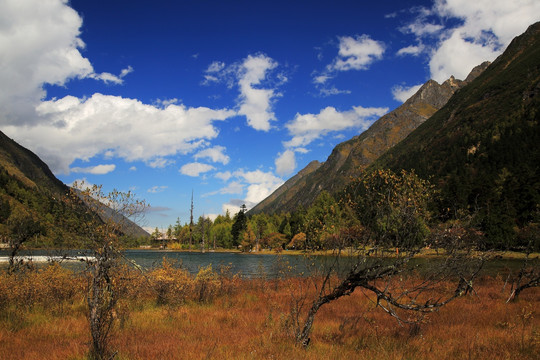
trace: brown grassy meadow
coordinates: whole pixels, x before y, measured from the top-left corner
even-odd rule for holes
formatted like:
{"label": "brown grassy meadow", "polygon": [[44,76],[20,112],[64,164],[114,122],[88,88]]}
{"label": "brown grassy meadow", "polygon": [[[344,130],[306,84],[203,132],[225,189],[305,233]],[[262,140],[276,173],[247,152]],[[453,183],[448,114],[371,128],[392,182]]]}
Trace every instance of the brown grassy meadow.
{"label": "brown grassy meadow", "polygon": [[[372,301],[360,291],[324,306],[317,316],[310,346],[306,349],[297,346],[292,336],[293,326],[290,315],[291,293],[309,286],[310,279],[291,278],[272,280],[243,280],[228,274],[226,268],[219,271],[204,267],[196,277],[166,263],[162,267],[154,270],[145,277],[124,269],[117,276],[117,286],[121,298],[115,314],[116,318],[111,344],[119,359],[453,359],[538,359],[540,355],[540,288],[529,289],[515,302],[507,304],[508,289],[503,290],[504,281],[499,277],[483,277],[476,285],[477,294],[458,299],[424,319],[420,326],[399,325],[395,320],[375,307]],[[84,274],[76,274],[56,265],[14,275],[0,274],[0,359],[85,359],[91,338],[86,317],[85,287],[87,282]]]}

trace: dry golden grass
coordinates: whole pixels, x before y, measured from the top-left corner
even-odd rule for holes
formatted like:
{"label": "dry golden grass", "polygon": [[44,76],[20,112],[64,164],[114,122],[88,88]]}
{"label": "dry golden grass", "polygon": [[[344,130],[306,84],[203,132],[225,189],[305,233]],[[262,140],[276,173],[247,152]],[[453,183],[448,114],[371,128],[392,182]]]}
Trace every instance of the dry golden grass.
{"label": "dry golden grass", "polygon": [[[118,351],[118,359],[438,359],[538,359],[540,354],[540,289],[528,289],[517,302],[506,304],[507,292],[502,292],[503,282],[500,278],[484,278],[477,282],[477,294],[458,299],[425,319],[420,326],[402,326],[378,308],[360,291],[325,306],[316,317],[310,346],[306,350],[296,345],[290,334],[290,290],[306,286],[308,279],[286,279],[269,281],[228,278],[206,271],[197,278],[171,268],[158,269],[144,280],[129,272],[122,273],[120,287],[125,298],[120,302],[111,347]],[[90,342],[84,294],[85,279],[60,268],[53,268],[14,277],[0,275],[0,359],[84,359]]]}

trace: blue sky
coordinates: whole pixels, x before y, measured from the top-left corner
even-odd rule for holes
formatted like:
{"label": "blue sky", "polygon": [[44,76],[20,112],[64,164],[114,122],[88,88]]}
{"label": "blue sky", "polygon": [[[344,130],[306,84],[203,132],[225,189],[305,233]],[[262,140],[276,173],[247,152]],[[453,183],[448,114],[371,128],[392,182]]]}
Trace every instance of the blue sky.
{"label": "blue sky", "polygon": [[215,216],[229,209],[233,215],[242,203],[252,207],[313,160],[325,161],[335,145],[364,131],[373,121],[402,103],[430,78],[442,82],[451,75],[463,79],[474,66],[498,56],[513,38],[540,19],[540,2],[536,0],[355,1],[225,1],[203,0],[178,1],[96,0],[0,0],[0,130],[38,154],[66,185],[82,179],[91,184],[103,184],[105,190],[133,191],[151,205],[144,225],[151,228],[189,221],[190,196],[194,193],[195,215]]}

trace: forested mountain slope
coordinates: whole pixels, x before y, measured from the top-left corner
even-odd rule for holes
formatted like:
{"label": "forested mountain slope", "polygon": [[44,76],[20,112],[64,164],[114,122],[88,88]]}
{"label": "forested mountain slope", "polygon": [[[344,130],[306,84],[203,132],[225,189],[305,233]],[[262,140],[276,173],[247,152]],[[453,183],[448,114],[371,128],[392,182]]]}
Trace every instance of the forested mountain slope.
{"label": "forested mountain slope", "polygon": [[[81,203],[69,198],[70,189],[53,175],[48,166],[36,155],[0,132],[0,240],[6,240],[12,236],[14,231],[23,231],[22,227],[29,225],[38,229],[39,236],[35,236],[32,246],[61,247],[73,247],[84,246],[84,234],[80,234],[81,223],[92,220],[88,217],[88,209]],[[130,229],[126,229],[126,233],[136,236],[149,236],[146,232],[135,224],[131,224]]]}
{"label": "forested mountain slope", "polygon": [[463,212],[474,214],[489,240],[500,244],[515,241],[518,230],[540,221],[540,23],[535,23],[522,35],[514,39],[503,54],[471,84],[457,92],[445,106],[404,140],[379,158],[372,167],[389,168],[395,171],[402,169],[414,169],[419,176],[429,179],[440,188],[442,197],[440,211],[450,217]]}

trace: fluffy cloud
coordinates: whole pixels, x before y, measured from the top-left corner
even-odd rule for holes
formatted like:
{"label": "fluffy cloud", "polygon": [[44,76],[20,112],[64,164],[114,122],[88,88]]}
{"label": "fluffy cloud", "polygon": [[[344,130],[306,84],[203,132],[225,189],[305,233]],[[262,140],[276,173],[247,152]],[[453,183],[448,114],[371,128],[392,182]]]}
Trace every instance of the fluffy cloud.
{"label": "fluffy cloud", "polygon": [[340,37],[339,49],[338,56],[335,58],[333,63],[328,66],[328,70],[333,71],[364,70],[368,68],[371,63],[382,58],[385,48],[383,43],[372,39],[367,35],[362,35],[360,36],[352,37],[348,36]]}
{"label": "fluffy cloud", "polygon": [[270,130],[272,121],[276,120],[275,115],[272,109],[272,104],[275,99],[281,95],[277,90],[278,86],[287,81],[287,78],[282,74],[276,74],[277,80],[270,79],[271,72],[279,65],[273,59],[263,54],[250,55],[241,62],[227,66],[222,62],[216,61],[210,64],[205,72],[203,84],[207,85],[216,82],[224,82],[231,88],[236,85],[240,92],[237,102],[237,114],[245,116],[249,126],[256,130],[265,131]]}
{"label": "fluffy cloud", "polygon": [[182,166],[179,171],[181,174],[193,177],[197,177],[202,173],[204,173],[215,169],[215,167],[211,166],[212,165],[201,163],[196,162],[192,163],[189,163]]}
{"label": "fluffy cloud", "polygon": [[421,88],[422,84],[407,87],[399,85],[393,87],[392,90],[392,94],[394,99],[401,102],[405,102],[407,100],[413,95]]}
{"label": "fluffy cloud", "polygon": [[110,73],[106,72],[98,74],[93,73],[88,76],[96,80],[100,80],[106,83],[121,84],[123,83],[123,78],[130,73],[133,72],[133,68],[130,65],[129,67],[122,70],[119,76],[114,75]]}
{"label": "fluffy cloud", "polygon": [[[502,0],[436,0],[432,9],[420,8],[417,16],[412,23],[402,28],[403,31],[411,33],[415,35],[419,44],[426,40],[432,41],[434,36],[439,37],[435,44],[425,49],[430,58],[429,65],[431,76],[434,80],[441,82],[453,75],[458,78],[464,79],[472,68],[486,60],[494,60],[506,47],[514,37],[524,32],[528,26],[540,20],[540,2],[536,0],[516,0],[512,1]],[[400,50],[402,54],[416,54],[412,46]],[[457,25],[446,27],[442,24],[448,23],[455,24],[457,19]]]}
{"label": "fluffy cloud", "polygon": [[83,167],[75,167],[71,169],[72,172],[77,173],[88,173],[96,175],[103,175],[111,172],[115,170],[116,166],[117,165],[111,164],[107,164],[109,165],[100,165],[89,167],[81,168]]}
{"label": "fluffy cloud", "polygon": [[240,194],[242,193],[244,189],[244,185],[241,183],[237,181],[233,181],[225,187],[221,189],[220,189],[219,193],[222,194]]}
{"label": "fluffy cloud", "polygon": [[276,171],[280,176],[288,175],[292,173],[295,169],[297,164],[296,163],[295,152],[291,150],[286,150],[278,156],[275,161]]}
{"label": "fluffy cloud", "polygon": [[276,67],[277,63],[270,58],[264,55],[250,56],[245,59],[240,68],[238,85],[240,89],[239,107],[238,114],[246,116],[248,124],[256,130],[268,131],[270,128],[270,122],[275,120],[275,116],[271,109],[271,102],[275,97],[280,95],[273,89],[265,89],[259,88],[263,80],[265,80],[268,72]]}
{"label": "fluffy cloud", "polygon": [[437,24],[433,24],[428,22],[424,22],[426,17],[431,13],[423,11],[420,16],[415,22],[408,25],[402,28],[402,31],[406,32],[411,33],[419,37],[430,35],[435,35],[441,32],[444,28],[444,26]]}
{"label": "fluffy cloud", "polygon": [[203,145],[207,140],[215,138],[219,133],[212,122],[233,116],[235,112],[230,110],[213,110],[205,107],[189,108],[182,105],[170,105],[163,109],[143,103],[137,100],[99,94],[95,94],[87,99],[81,99],[71,96],[67,96],[61,99],[42,102],[37,108],[42,123],[29,127],[5,126],[5,132],[18,139],[24,145],[39,153],[55,172],[68,173],[70,164],[76,159],[88,160],[97,155],[104,153],[131,161],[141,160],[154,167],[165,166],[172,161],[165,157],[192,152]]}
{"label": "fluffy cloud", "polygon": [[224,70],[225,66],[224,62],[215,61],[210,64],[205,72],[203,84],[205,85],[209,85],[211,83],[220,81],[220,73]]}
{"label": "fluffy cloud", "polygon": [[230,160],[229,156],[225,155],[224,153],[226,149],[222,146],[216,146],[214,147],[205,149],[201,151],[194,155],[195,160],[196,159],[207,158],[214,162],[214,163],[218,162],[224,164],[224,165],[228,164]]}
{"label": "fluffy cloud", "polygon": [[326,107],[317,114],[296,114],[295,118],[290,122],[286,126],[290,134],[293,136],[292,139],[284,143],[286,148],[293,148],[306,146],[315,140],[331,132],[336,132],[348,129],[355,128],[362,130],[367,129],[373,121],[388,112],[388,108],[366,108],[358,106],[350,110],[342,112],[338,111],[333,107]]}
{"label": "fluffy cloud", "polygon": [[439,47],[433,54],[429,63],[431,78],[441,83],[452,75],[459,79],[465,79],[473,67],[487,60],[493,61],[500,52],[497,47],[483,44],[466,40],[464,34],[455,30],[448,39],[444,40]]}
{"label": "fluffy cloud", "polygon": [[242,194],[244,190],[245,185],[241,182],[237,181],[232,181],[226,186],[216,191],[208,193],[203,195],[203,197],[214,196],[212,195],[222,194],[220,195],[227,194]]}
{"label": "fluffy cloud", "polygon": [[320,72],[314,72],[313,77],[313,82],[321,89],[321,94],[326,96],[344,93],[348,93],[348,91],[338,90],[334,88],[330,89],[324,88],[324,84],[329,80],[333,78],[337,72],[356,70],[366,70],[375,61],[381,59],[386,47],[382,42],[371,39],[369,36],[364,34],[364,35],[352,37],[348,36],[339,37],[339,47],[338,54],[331,63],[327,65],[324,71]]}
{"label": "fluffy cloud", "polygon": [[398,56],[403,56],[408,55],[417,56],[421,54],[424,49],[424,45],[412,45],[400,49],[397,53]]}
{"label": "fluffy cloud", "polygon": [[20,1],[11,0],[0,2],[0,74],[0,110],[4,124],[34,124],[39,121],[32,105],[37,105],[45,97],[44,84],[64,85],[68,80],[76,78],[89,78],[114,83],[121,83],[123,77],[133,70],[131,67],[124,69],[119,76],[108,73],[96,74],[90,61],[79,52],[86,46],[79,36],[82,19],[64,0],[32,0]]}
{"label": "fluffy cloud", "polygon": [[232,213],[237,212],[241,204],[245,204],[248,208],[251,208],[274,192],[278,187],[282,185],[284,181],[270,172],[266,172],[259,170],[252,171],[238,170],[230,174],[235,179],[229,186],[221,190],[220,190],[222,194],[224,189],[235,189],[233,190],[247,189],[244,199],[234,199],[223,205],[223,211],[229,210]]}
{"label": "fluffy cloud", "polygon": [[92,66],[88,60],[82,56],[79,50],[85,47],[79,37],[82,20],[74,10],[67,6],[64,1],[17,1],[13,0],[0,3],[0,79],[0,109],[4,119],[12,123],[30,122],[35,117],[28,102],[36,104],[46,94],[41,86],[45,83],[63,85],[68,79],[88,77],[93,71]]}
{"label": "fluffy cloud", "polygon": [[232,173],[230,171],[226,171],[224,172],[219,172],[215,174],[215,177],[224,181],[228,181],[232,176]]}
{"label": "fluffy cloud", "polygon": [[[155,105],[147,105],[135,99],[96,94],[88,98],[79,98],[71,96],[45,101],[44,84],[63,85],[73,78],[91,78],[113,84],[120,84],[125,76],[134,70],[130,67],[123,69],[118,76],[108,73],[96,73],[88,60],[80,54],[85,45],[80,38],[81,17],[64,0],[6,1],[0,3],[0,94],[0,124],[4,132],[40,155],[56,173],[69,173],[69,166],[76,159],[88,160],[99,154],[109,157],[119,157],[129,161],[140,160],[153,167],[162,167],[174,162],[170,157],[179,154],[186,154],[207,145],[207,141],[219,135],[213,121],[223,120],[236,114],[233,110],[215,110],[204,107],[190,108],[173,101],[164,101]],[[99,166],[95,168],[76,168],[70,170],[78,172],[104,173],[112,169]],[[215,158],[222,162],[226,160],[223,154]]]}

